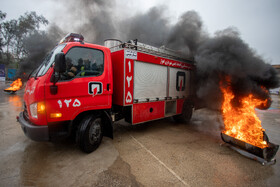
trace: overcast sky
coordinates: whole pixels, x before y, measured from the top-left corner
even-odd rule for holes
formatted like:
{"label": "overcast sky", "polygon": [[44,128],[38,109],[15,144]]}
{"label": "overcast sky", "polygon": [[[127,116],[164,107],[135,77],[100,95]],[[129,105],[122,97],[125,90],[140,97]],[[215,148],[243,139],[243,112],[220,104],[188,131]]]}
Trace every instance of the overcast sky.
{"label": "overcast sky", "polygon": [[[154,6],[162,5],[166,6],[168,11],[165,12],[170,19],[176,22],[179,16],[184,12],[190,10],[194,10],[199,13],[204,23],[205,28],[212,36],[217,30],[221,30],[231,26],[237,27],[240,32],[242,38],[252,48],[268,62],[272,64],[280,64],[280,20],[280,0],[140,0],[116,0],[117,8],[123,12],[122,16],[132,15],[136,13],[143,12]],[[51,22],[57,21],[57,12],[63,12],[63,6],[55,4],[55,0],[46,0],[42,1],[34,0],[0,0],[0,10],[7,13],[7,19],[16,19],[27,11],[35,11],[40,15],[44,16]],[[78,4],[80,1],[76,1]],[[124,11],[123,7],[126,7]]]}

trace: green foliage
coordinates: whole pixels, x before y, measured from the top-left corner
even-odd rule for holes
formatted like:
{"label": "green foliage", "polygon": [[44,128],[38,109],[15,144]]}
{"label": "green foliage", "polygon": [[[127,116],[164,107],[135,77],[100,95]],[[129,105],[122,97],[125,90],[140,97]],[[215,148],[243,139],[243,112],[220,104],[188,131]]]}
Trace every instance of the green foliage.
{"label": "green foliage", "polygon": [[0,33],[1,31],[0,40],[0,63],[3,63],[7,65],[13,63],[17,63],[28,55],[28,51],[26,49],[26,45],[24,45],[24,41],[28,38],[35,33],[40,33],[40,26],[48,24],[48,20],[43,16],[36,15],[36,12],[27,12],[23,15],[16,19],[9,20],[5,20],[7,14],[0,11]]}
{"label": "green foliage", "polygon": [[[2,30],[2,22],[5,18],[6,17],[6,13],[3,13],[0,9],[0,30]],[[1,53],[2,51],[2,47],[4,46],[3,42],[2,33],[0,36],[0,55],[2,55]],[[2,56],[0,56],[1,59]]]}

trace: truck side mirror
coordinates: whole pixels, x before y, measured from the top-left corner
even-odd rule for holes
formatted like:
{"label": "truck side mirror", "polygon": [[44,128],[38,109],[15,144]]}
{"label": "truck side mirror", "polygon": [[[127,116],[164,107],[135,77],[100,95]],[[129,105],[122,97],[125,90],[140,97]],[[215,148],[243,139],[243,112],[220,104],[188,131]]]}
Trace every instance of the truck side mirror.
{"label": "truck side mirror", "polygon": [[[50,81],[54,84],[50,86],[50,91],[52,95],[53,95],[57,94],[58,90],[58,89],[57,85],[55,85],[58,80],[59,80],[60,74],[61,73],[65,72],[66,70],[66,65],[65,54],[61,52],[62,53],[57,53],[55,56],[54,72],[53,73],[50,80]],[[59,73],[59,77],[57,77],[55,73],[57,73],[55,72]]]}
{"label": "truck side mirror", "polygon": [[55,72],[62,73],[66,71],[66,65],[65,54],[61,52],[62,53],[57,53],[55,56],[55,64],[54,68]]}

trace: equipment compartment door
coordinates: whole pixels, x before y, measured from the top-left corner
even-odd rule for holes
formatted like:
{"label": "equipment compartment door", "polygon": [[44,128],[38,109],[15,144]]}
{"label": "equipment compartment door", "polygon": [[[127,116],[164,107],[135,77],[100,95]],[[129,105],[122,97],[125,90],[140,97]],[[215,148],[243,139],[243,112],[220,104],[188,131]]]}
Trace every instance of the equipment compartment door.
{"label": "equipment compartment door", "polygon": [[173,98],[177,98],[177,97],[181,98],[186,97],[190,94],[190,72],[187,70],[175,68],[170,68],[169,73],[170,71],[169,78],[169,97]]}
{"label": "equipment compartment door", "polygon": [[155,102],[143,103],[133,104],[133,124],[141,123],[157,119],[164,118],[165,116],[164,110],[165,108],[165,101],[158,101],[160,102]]}
{"label": "equipment compartment door", "polygon": [[139,102],[143,101],[152,100],[161,100],[165,99],[166,96],[167,98],[167,85],[168,68],[169,67],[160,65],[135,61],[134,70],[134,100],[138,100]]}

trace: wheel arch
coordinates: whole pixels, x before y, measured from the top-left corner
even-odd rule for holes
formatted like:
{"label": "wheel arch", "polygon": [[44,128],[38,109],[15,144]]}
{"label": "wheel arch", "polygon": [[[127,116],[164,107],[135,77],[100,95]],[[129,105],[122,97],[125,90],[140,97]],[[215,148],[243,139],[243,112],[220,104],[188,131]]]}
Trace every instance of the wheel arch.
{"label": "wheel arch", "polygon": [[176,122],[183,123],[188,123],[191,119],[194,107],[195,107],[194,102],[192,98],[193,97],[189,97],[187,98],[186,98],[183,104],[182,109],[182,113],[177,115],[173,116],[173,118]]}
{"label": "wheel arch", "polygon": [[76,116],[74,120],[72,122],[71,126],[71,130],[75,132],[76,131],[79,124],[81,120],[85,117],[90,115],[99,116],[101,117],[102,121],[104,136],[106,136],[113,139],[113,126],[111,117],[110,112],[111,114],[110,110],[89,110],[91,111],[86,111],[82,112]]}

